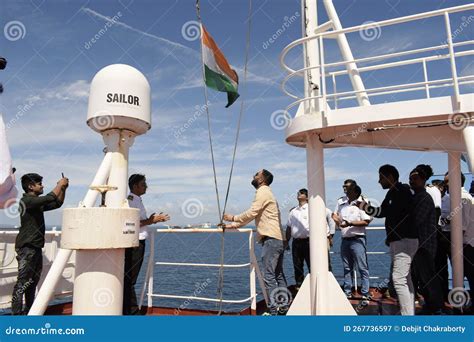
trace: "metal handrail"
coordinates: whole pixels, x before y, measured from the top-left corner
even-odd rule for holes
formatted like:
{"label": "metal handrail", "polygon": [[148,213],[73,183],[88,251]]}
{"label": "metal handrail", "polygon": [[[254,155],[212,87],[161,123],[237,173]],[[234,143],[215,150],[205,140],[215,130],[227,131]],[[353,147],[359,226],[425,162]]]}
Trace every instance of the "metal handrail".
{"label": "metal handrail", "polygon": [[[474,40],[453,43],[451,33],[449,14],[474,9],[474,4],[460,6],[428,12],[351,27],[343,29],[323,32],[296,40],[286,46],[280,56],[280,62],[283,68],[290,73],[282,81],[281,88],[285,94],[297,100],[285,108],[287,112],[292,108],[306,101],[323,99],[325,108],[327,104],[326,99],[331,98],[337,105],[337,101],[349,99],[360,93],[374,93],[370,95],[378,95],[420,90],[419,86],[422,85],[426,93],[426,97],[430,98],[429,90],[439,83],[449,81],[454,90],[455,107],[460,108],[460,95],[459,86],[474,83],[470,81],[462,81],[472,76],[458,77],[456,69],[456,58],[473,55],[474,50],[454,52],[455,47],[474,44]],[[436,16],[444,16],[446,28],[446,44],[431,47],[375,56],[332,63],[324,64],[323,38],[333,38],[339,35],[369,28],[393,25]],[[358,68],[358,72],[390,68],[422,62],[425,81],[416,83],[374,88],[340,93],[336,91],[336,83],[335,76],[348,74],[348,70],[340,70],[326,73],[327,68],[345,65],[351,63],[363,63],[403,56],[424,52],[432,51],[447,48],[448,54],[431,56],[374,65]],[[319,53],[321,62],[318,66],[305,67],[296,71],[286,65],[285,58],[289,51],[299,45],[315,39],[319,41],[320,49]],[[295,76],[302,76],[306,72],[315,69],[321,69],[321,94],[317,96],[310,96],[302,98],[288,91],[286,85],[289,80]],[[443,59],[449,59],[451,68],[451,79],[428,81],[426,63]],[[325,82],[326,77],[332,77],[334,90],[333,94],[327,94]]]}
{"label": "metal handrail", "polygon": [[[421,52],[432,51],[449,48],[448,44],[400,52],[399,53],[387,54],[345,61],[326,64],[323,66],[326,68],[349,64],[350,63],[362,63],[374,60],[388,59],[411,54],[416,54]],[[376,70],[419,63],[435,61],[450,58],[450,54],[443,54],[445,55],[440,55],[424,57],[394,62],[357,68],[359,72],[363,72]],[[289,92],[286,88],[286,86],[289,80],[297,76],[301,76],[306,71],[321,69],[322,65],[305,67],[288,74],[283,80],[280,87],[285,94],[296,99],[300,99],[300,97]],[[348,74],[348,71],[344,69],[332,72],[323,73],[325,77],[339,76]],[[468,50],[455,53],[455,57],[462,57],[474,54],[474,50]],[[474,44],[474,40],[453,43],[454,48],[455,47]]]}
{"label": "metal handrail", "polygon": [[228,268],[238,268],[247,267],[251,265],[251,263],[237,264],[225,264],[223,265],[219,264],[215,264],[195,263],[188,263],[168,262],[155,262],[155,265],[177,266],[183,266],[204,267],[220,267],[222,266]]}
{"label": "metal handrail", "polygon": [[[258,263],[254,253],[254,243],[253,236],[254,230],[249,228],[229,229],[225,232],[241,233],[245,233],[249,234],[249,256],[250,262],[242,264],[218,264],[196,263],[172,262],[155,262],[154,257],[154,248],[155,233],[223,233],[222,228],[211,229],[192,228],[188,229],[156,229],[151,231],[151,249],[148,261],[148,265],[146,275],[146,280],[142,289],[139,304],[140,309],[143,302],[146,289],[148,288],[147,296],[148,298],[148,307],[153,307],[153,298],[167,298],[213,302],[219,302],[233,304],[237,304],[251,302],[250,306],[252,312],[256,312],[257,297],[256,284],[256,278],[258,279],[261,288],[264,289],[263,278],[259,269]],[[167,294],[161,294],[153,293],[153,274],[155,265],[176,266],[201,267],[214,267],[237,268],[250,267],[249,277],[250,289],[250,297],[243,299],[238,299],[234,300],[215,298],[192,296],[187,296]],[[268,303],[267,293],[263,290],[264,299]]]}
{"label": "metal handrail", "polygon": [[334,37],[340,34],[349,33],[371,28],[375,26],[380,27],[394,25],[427,18],[444,15],[444,13],[455,13],[474,9],[474,4],[469,4],[465,5],[457,6],[454,7],[421,13],[413,15],[369,23],[338,30],[334,30],[320,33],[298,39],[289,44],[284,48],[280,57],[280,63],[283,68],[290,73],[296,71],[288,67],[284,61],[287,54],[290,50],[299,45],[314,39],[319,39],[319,37],[328,38]]}
{"label": "metal handrail", "polygon": [[[220,302],[221,300],[217,298],[202,297],[192,296],[171,295],[161,294],[152,294],[152,297],[164,298],[179,299],[190,300],[194,300],[210,302]],[[253,299],[255,297],[250,296],[250,297],[244,299],[238,300],[222,300],[223,303],[234,304],[238,304],[245,303]]]}

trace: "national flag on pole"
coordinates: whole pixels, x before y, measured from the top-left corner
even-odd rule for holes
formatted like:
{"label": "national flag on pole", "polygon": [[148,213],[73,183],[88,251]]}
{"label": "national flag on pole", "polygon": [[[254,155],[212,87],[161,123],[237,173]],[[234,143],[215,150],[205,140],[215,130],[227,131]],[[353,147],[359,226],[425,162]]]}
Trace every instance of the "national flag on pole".
{"label": "national flag on pole", "polygon": [[225,57],[213,39],[201,23],[201,31],[202,53],[203,57],[205,82],[207,86],[215,90],[227,93],[228,101],[226,108],[233,104],[239,96],[238,91],[238,76],[235,70],[231,68]]}

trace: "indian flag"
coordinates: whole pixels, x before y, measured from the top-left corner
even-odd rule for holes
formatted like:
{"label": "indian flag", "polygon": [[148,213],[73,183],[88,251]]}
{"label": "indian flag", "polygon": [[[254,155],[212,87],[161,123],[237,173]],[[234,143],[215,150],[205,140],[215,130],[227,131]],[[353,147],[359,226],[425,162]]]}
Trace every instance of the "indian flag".
{"label": "indian flag", "polygon": [[201,23],[201,34],[202,50],[205,75],[205,82],[208,87],[218,91],[227,93],[228,101],[226,108],[233,104],[239,96],[238,91],[238,76],[235,70],[233,70],[212,37],[209,34]]}

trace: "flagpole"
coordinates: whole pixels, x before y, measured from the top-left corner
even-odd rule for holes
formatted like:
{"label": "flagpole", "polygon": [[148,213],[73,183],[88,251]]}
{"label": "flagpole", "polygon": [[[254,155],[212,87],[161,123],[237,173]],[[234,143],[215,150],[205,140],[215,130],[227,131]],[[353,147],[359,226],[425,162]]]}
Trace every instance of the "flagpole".
{"label": "flagpole", "polygon": [[219,306],[218,315],[220,315],[222,311],[223,297],[224,275],[223,271],[224,269],[223,265],[224,265],[225,227],[226,226],[222,225],[223,221],[223,214],[221,211],[219,194],[217,180],[216,170],[215,163],[212,140],[210,117],[208,102],[208,97],[207,88],[205,80],[205,71],[203,45],[202,39],[203,35],[203,27],[200,12],[199,0],[196,0],[196,12],[198,21],[200,26],[201,38],[201,42],[200,46],[201,50],[201,55],[202,73],[206,112],[207,115],[208,131],[211,155],[213,171],[215,187],[217,202],[219,218],[219,224],[222,228],[221,245],[221,256],[218,282],[217,291],[217,295],[219,299]]}
{"label": "flagpole", "polygon": [[207,89],[205,81],[205,71],[202,41],[203,27],[201,19],[200,12],[199,0],[196,0],[196,12],[198,21],[200,26],[201,38],[201,46],[200,44],[201,52],[201,57],[202,73],[204,93],[206,114],[207,114],[208,132],[210,147],[213,170],[214,179],[216,195],[219,218],[219,225],[223,222],[222,218],[222,214],[220,204],[219,192],[218,189],[215,162],[212,139],[210,117],[208,96]]}

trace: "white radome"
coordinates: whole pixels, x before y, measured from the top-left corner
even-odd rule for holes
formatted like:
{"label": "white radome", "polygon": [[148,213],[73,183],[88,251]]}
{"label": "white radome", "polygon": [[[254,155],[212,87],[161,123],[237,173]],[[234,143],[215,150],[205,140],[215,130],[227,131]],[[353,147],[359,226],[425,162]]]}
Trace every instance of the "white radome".
{"label": "white radome", "polygon": [[91,83],[87,119],[87,124],[95,131],[100,133],[112,129],[126,129],[131,131],[138,135],[146,133],[151,127],[151,97],[150,86],[145,76],[137,69],[128,65],[122,64],[114,64],[105,67],[96,74]]}

